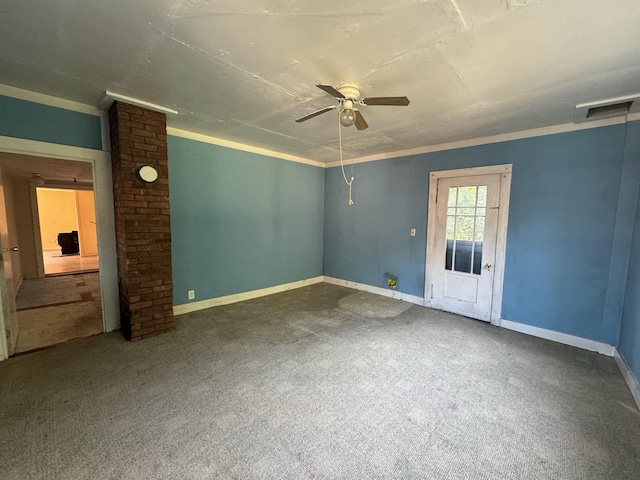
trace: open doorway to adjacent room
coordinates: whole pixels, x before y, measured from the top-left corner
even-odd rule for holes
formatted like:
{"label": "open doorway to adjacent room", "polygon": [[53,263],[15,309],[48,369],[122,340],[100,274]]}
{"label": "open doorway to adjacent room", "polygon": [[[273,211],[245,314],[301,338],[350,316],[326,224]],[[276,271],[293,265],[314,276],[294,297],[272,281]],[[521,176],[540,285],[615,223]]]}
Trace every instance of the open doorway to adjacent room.
{"label": "open doorway to adjacent room", "polygon": [[40,236],[42,245],[44,274],[48,276],[55,275],[98,271],[98,253],[94,198],[93,191],[88,189],[75,189],[36,187],[37,210],[40,229]]}
{"label": "open doorway to adjacent room", "polygon": [[15,301],[14,319],[10,324],[10,354],[22,353],[101,333],[104,329],[102,315],[100,280],[98,270],[98,242],[95,213],[92,164],[88,162],[54,159],[1,153],[0,160],[2,195],[5,204],[0,216],[6,217],[6,230],[2,237],[9,250],[5,253],[4,264],[7,298]]}

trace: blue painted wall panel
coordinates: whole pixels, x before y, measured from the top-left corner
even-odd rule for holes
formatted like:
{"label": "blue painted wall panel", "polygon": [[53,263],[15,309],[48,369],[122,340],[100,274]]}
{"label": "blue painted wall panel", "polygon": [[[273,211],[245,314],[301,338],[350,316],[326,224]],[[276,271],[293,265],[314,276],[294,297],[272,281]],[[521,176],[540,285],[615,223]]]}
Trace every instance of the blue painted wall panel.
{"label": "blue painted wall panel", "polygon": [[[618,350],[628,363],[637,380],[640,379],[640,201],[636,205],[635,227],[629,264],[624,305]],[[629,124],[627,135],[627,145],[625,156],[636,164],[640,164],[640,120]]]}
{"label": "blue painted wall panel", "polygon": [[322,275],[322,246],[324,173],[320,168],[240,151],[176,137],[168,136],[174,294],[174,305],[187,303],[187,290],[196,289],[196,301],[283,284]]}
{"label": "blue painted wall panel", "polygon": [[[424,284],[429,172],[433,171],[509,163],[513,164],[512,192],[510,208],[502,315],[506,319],[596,340],[600,340],[622,163],[625,126],[608,127],[405,157],[355,165],[354,206],[347,206],[347,191],[339,167],[326,170],[325,196],[324,275],[384,287],[384,272],[399,275],[398,290],[421,298],[424,294]],[[408,236],[411,227],[418,229],[416,238]]]}
{"label": "blue painted wall panel", "polygon": [[100,117],[96,116],[17,99],[0,95],[0,135],[79,147],[102,150]]}

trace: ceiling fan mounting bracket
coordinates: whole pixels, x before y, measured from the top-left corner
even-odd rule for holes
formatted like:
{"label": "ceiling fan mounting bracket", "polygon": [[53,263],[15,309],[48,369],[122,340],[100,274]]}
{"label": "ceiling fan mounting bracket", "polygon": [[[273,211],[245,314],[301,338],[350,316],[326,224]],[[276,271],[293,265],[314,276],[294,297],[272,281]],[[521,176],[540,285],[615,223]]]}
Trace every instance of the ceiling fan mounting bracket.
{"label": "ceiling fan mounting bracket", "polygon": [[350,100],[356,103],[360,96],[360,89],[354,84],[346,83],[342,84],[336,88],[342,95],[344,95],[345,99]]}

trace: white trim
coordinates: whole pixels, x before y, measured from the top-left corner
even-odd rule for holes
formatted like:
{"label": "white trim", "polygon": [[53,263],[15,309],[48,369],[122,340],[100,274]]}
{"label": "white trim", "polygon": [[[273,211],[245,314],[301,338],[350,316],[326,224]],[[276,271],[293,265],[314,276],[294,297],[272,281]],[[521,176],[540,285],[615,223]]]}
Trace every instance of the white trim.
{"label": "white trim", "polygon": [[0,95],[37,103],[76,112],[98,116],[100,115],[99,109],[94,106],[60,98],[34,92],[0,84]]}
{"label": "white trim", "polygon": [[4,136],[0,136],[0,151],[6,153],[12,153],[50,158],[74,160],[87,161],[103,161],[107,158],[110,162],[110,156],[109,152],[91,149],[24,139]]}
{"label": "white trim", "polygon": [[245,292],[184,304],[174,305],[173,310],[174,315],[181,315],[218,306],[230,304],[270,295],[315,284],[322,282],[324,277],[319,276],[303,280],[274,286],[256,290]]}
{"label": "white trim", "polygon": [[170,108],[155,104],[146,101],[112,92],[107,90],[103,99],[100,105],[100,110],[107,110],[114,101],[118,101],[156,111],[161,113],[178,115],[178,111]]}
{"label": "white trim", "polygon": [[[618,117],[582,123],[569,123],[514,132],[475,138],[384,153],[354,158],[348,161],[354,163],[362,163],[428,153],[482,145],[569,132],[620,124],[629,121],[640,120],[640,113],[630,113],[625,117]],[[315,166],[322,168],[332,168],[340,165],[339,161],[327,163],[232,141],[179,129],[172,127],[167,127],[167,134],[179,137],[248,152]],[[103,113],[98,107],[0,84],[0,95],[11,97],[64,109],[99,116]],[[146,104],[148,108],[156,109],[160,108],[165,109],[171,113],[178,113],[174,110],[109,92],[105,92],[114,98],[135,100],[139,105]],[[103,150],[108,151],[109,147],[103,121]]]}
{"label": "white trim", "polygon": [[501,314],[504,274],[504,268],[506,253],[506,244],[512,170],[512,164],[499,165],[467,168],[451,170],[436,171],[430,172],[429,187],[427,235],[424,298],[424,305],[431,308],[440,308],[431,302],[431,286],[435,272],[435,258],[431,253],[435,251],[435,242],[437,222],[436,208],[437,188],[439,179],[483,175],[501,174],[499,198],[498,222],[496,236],[496,245],[492,299],[492,305],[490,319],[491,324],[498,325],[501,318]]}
{"label": "white trim", "polygon": [[499,325],[504,328],[536,337],[553,341],[559,343],[572,346],[586,350],[593,351],[608,356],[614,356],[615,347],[601,342],[542,328],[502,319]]}
{"label": "white trim", "polygon": [[229,148],[272,157],[295,162],[314,166],[322,168],[327,168],[325,163],[309,159],[249,145],[235,142],[215,137],[182,130],[172,127],[167,127],[167,134],[169,135],[201,142]]}
{"label": "white trim", "polygon": [[625,359],[616,348],[614,351],[614,358],[623,377],[629,388],[637,406],[640,411],[640,385],[637,379],[629,367]]}
{"label": "white trim", "polygon": [[44,260],[42,244],[42,240],[37,197],[37,185],[36,181],[32,180],[29,185],[31,204],[32,226],[33,224],[34,243],[35,247],[37,272],[38,278],[45,278],[44,265]]}
{"label": "white trim", "polygon": [[394,290],[346,280],[336,278],[332,277],[324,276],[324,282],[327,283],[341,286],[371,293],[386,297],[400,300],[417,305],[424,306],[424,298],[408,294]]}
{"label": "white trim", "polygon": [[100,114],[101,138],[102,142],[102,150],[106,152],[111,152],[110,135],[110,123],[108,111],[101,111]]}
{"label": "white trim", "polygon": [[103,320],[103,328],[105,332],[111,331],[120,327],[120,321],[115,230],[115,224],[111,170],[111,158],[109,152],[78,147],[0,136],[0,152],[34,156],[57,159],[91,162],[92,166],[98,236],[99,260],[99,267]]}
{"label": "white trim", "polygon": [[498,211],[498,221],[496,237],[496,246],[493,289],[492,300],[491,323],[495,325],[500,323],[503,292],[507,239],[511,184],[512,180],[512,165],[508,165],[508,171],[503,171],[500,186],[500,191],[499,195],[500,201],[500,207]]}
{"label": "white trim", "polygon": [[[440,144],[423,146],[409,149],[366,156],[345,160],[351,163],[363,163],[434,152],[450,150],[468,147],[536,137],[583,130],[626,123],[625,116],[577,124],[570,123],[527,130],[496,135],[463,140]],[[340,166],[340,161],[324,163],[325,168]]]}

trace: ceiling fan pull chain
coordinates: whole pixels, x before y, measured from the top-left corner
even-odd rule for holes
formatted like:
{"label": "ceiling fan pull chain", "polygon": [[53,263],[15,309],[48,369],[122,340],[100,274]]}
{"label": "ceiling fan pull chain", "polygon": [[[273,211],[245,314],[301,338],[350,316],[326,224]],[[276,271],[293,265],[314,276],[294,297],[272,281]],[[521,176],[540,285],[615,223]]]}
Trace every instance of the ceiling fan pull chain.
{"label": "ceiling fan pull chain", "polygon": [[355,204],[354,203],[352,199],[352,187],[353,179],[354,179],[352,176],[351,180],[348,185],[349,185],[349,200],[348,204],[351,205]]}
{"label": "ceiling fan pull chain", "polygon": [[343,157],[342,148],[342,132],[341,128],[342,128],[340,121],[340,117],[338,115],[338,127],[339,147],[341,168],[343,176],[345,182],[349,188],[349,200],[348,204],[353,205],[354,203],[352,199],[352,184],[354,180],[353,173],[353,161],[351,165],[352,169],[352,175],[350,180],[347,179],[344,169]]}

